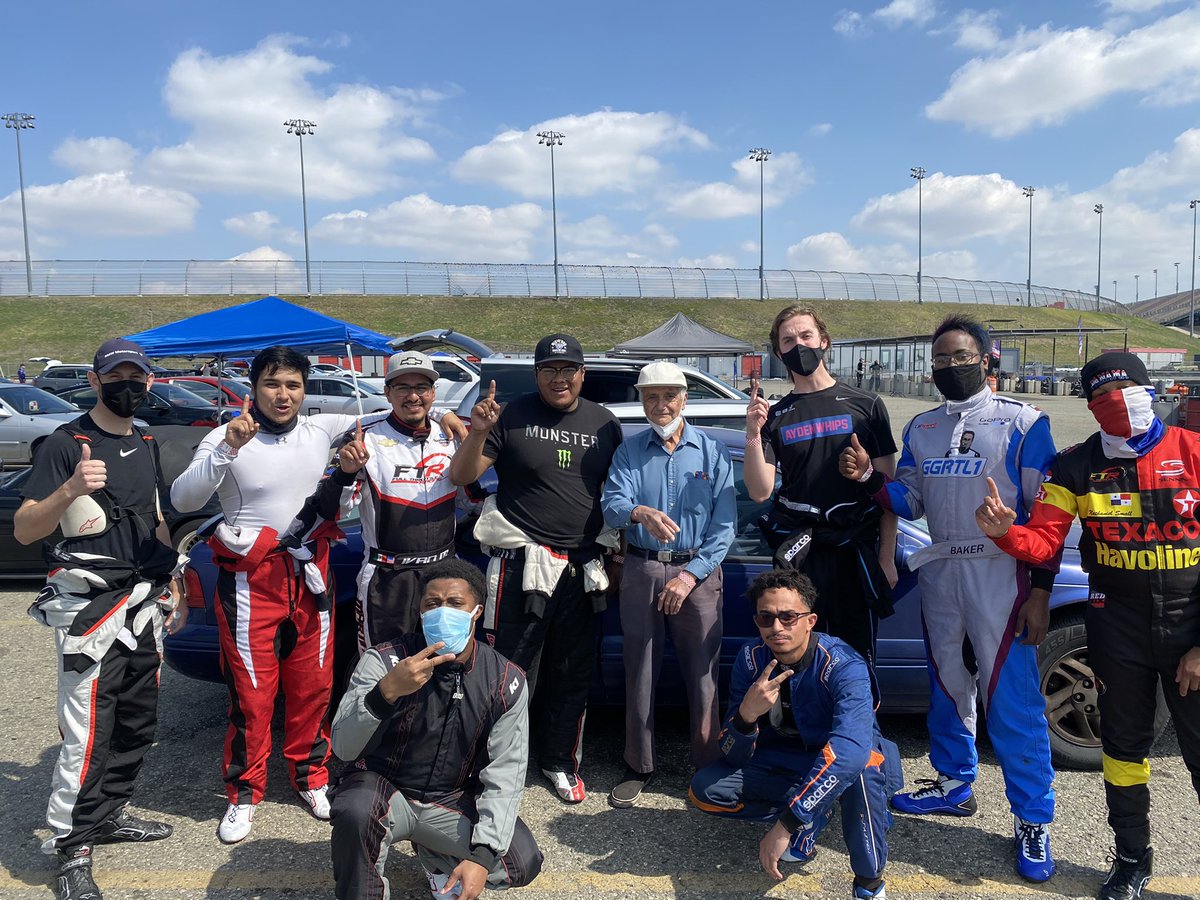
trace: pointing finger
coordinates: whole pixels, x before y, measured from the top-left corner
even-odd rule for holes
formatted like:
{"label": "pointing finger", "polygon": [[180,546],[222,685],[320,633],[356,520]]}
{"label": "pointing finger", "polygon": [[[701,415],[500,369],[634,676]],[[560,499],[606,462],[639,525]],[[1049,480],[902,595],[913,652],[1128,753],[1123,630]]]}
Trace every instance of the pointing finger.
{"label": "pointing finger", "polygon": [[250,408],[251,399],[249,393],[243,397],[242,404],[241,415],[245,416],[249,414]]}
{"label": "pointing finger", "polygon": [[362,444],[363,438],[363,434],[361,418],[356,419],[355,441]]}
{"label": "pointing finger", "polygon": [[488,393],[487,398],[490,403],[495,401],[496,388],[496,384],[495,379],[491,380]]}
{"label": "pointing finger", "polygon": [[752,400],[757,399],[759,395],[759,379],[756,377],[751,377],[750,394]]}
{"label": "pointing finger", "polygon": [[999,503],[1001,500],[996,483],[994,481],[990,476],[987,480],[990,498]]}

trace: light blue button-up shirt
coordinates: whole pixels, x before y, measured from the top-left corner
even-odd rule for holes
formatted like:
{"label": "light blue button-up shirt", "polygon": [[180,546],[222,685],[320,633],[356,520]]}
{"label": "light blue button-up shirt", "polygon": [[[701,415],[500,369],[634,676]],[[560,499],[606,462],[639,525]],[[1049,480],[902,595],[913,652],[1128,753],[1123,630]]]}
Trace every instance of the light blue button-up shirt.
{"label": "light blue button-up shirt", "polygon": [[[619,446],[611,464],[601,499],[603,515],[607,526],[626,529],[627,543],[648,550],[697,551],[697,555],[684,567],[698,580],[705,578],[720,564],[728,551],[735,534],[737,515],[732,461],[726,447],[684,421],[682,437],[673,452],[668,453],[659,437],[649,427],[627,439]],[[641,525],[631,523],[631,512],[639,505],[665,512],[681,529],[671,543],[660,543]]]}

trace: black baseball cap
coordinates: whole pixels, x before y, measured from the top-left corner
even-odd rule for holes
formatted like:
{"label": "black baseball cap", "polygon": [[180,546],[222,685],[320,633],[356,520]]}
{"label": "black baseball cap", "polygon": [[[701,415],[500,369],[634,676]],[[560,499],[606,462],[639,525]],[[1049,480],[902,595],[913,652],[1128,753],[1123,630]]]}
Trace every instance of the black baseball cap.
{"label": "black baseball cap", "polygon": [[98,350],[95,355],[93,365],[94,371],[98,374],[104,374],[110,371],[122,363],[132,363],[149,375],[152,371],[149,360],[141,347],[135,343],[122,338],[116,338],[105,342]]}
{"label": "black baseball cap", "polygon": [[1113,381],[1131,381],[1136,385],[1149,386],[1151,382],[1144,362],[1134,354],[1123,351],[1111,351],[1099,355],[1086,363],[1081,370],[1081,383],[1086,399],[1090,400],[1097,388]]}
{"label": "black baseball cap", "polygon": [[555,333],[542,338],[537,344],[534,355],[534,366],[553,361],[562,361],[580,365],[584,363],[582,347],[574,337],[564,333]]}

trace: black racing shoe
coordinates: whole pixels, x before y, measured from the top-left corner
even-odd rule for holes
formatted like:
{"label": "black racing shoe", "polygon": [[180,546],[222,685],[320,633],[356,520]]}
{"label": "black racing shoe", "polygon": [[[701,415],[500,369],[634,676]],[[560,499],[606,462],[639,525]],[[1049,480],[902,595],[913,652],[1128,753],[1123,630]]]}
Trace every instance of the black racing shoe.
{"label": "black racing shoe", "polygon": [[1110,871],[1097,896],[1097,900],[1135,900],[1142,897],[1142,891],[1152,876],[1153,848],[1147,847],[1139,858],[1129,858],[1114,852]]}
{"label": "black racing shoe", "polygon": [[617,809],[631,808],[637,804],[646,786],[653,777],[653,773],[640,773],[627,766],[622,781],[615,786],[610,792],[609,799],[610,805]]}
{"label": "black racing shoe", "polygon": [[92,876],[92,846],[84,844],[65,852],[59,852],[60,868],[55,881],[55,892],[58,900],[102,900],[102,895]]}
{"label": "black racing shoe", "polygon": [[174,828],[168,823],[142,819],[130,813],[125,806],[102,824],[95,834],[94,844],[107,844],[125,842],[147,842],[160,840],[170,837]]}

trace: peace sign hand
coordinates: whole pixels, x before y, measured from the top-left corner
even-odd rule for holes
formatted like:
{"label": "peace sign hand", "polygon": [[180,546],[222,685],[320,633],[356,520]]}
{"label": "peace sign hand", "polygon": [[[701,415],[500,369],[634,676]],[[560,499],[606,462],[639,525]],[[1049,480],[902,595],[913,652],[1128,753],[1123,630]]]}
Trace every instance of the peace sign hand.
{"label": "peace sign hand", "polygon": [[342,446],[338,451],[339,465],[342,471],[348,474],[354,474],[361,470],[369,459],[370,454],[365,445],[363,434],[361,419],[357,419],[356,426],[353,439]]}
{"label": "peace sign hand", "polygon": [[471,425],[473,431],[478,431],[482,434],[488,434],[498,420],[500,413],[500,405],[495,401],[496,383],[492,380],[486,395],[479,400],[471,410]]}
{"label": "peace sign hand", "polygon": [[993,479],[989,477],[987,481],[989,493],[975,512],[976,522],[985,535],[991,538],[1000,538],[1004,536],[1016,520],[1016,512],[1005,505],[1001,499],[996,485]]}
{"label": "peace sign hand", "polygon": [[771,709],[778,700],[781,686],[793,673],[791,669],[784,669],[782,673],[772,679],[771,674],[778,665],[778,660],[772,659],[746,693],[740,705],[738,714],[745,723],[752,723]]}
{"label": "peace sign hand", "polygon": [[394,666],[379,682],[380,693],[388,703],[395,703],[399,698],[413,694],[429,681],[436,667],[454,661],[456,657],[451,653],[441,654],[440,652],[445,646],[445,642],[437,642],[407,657]]}

